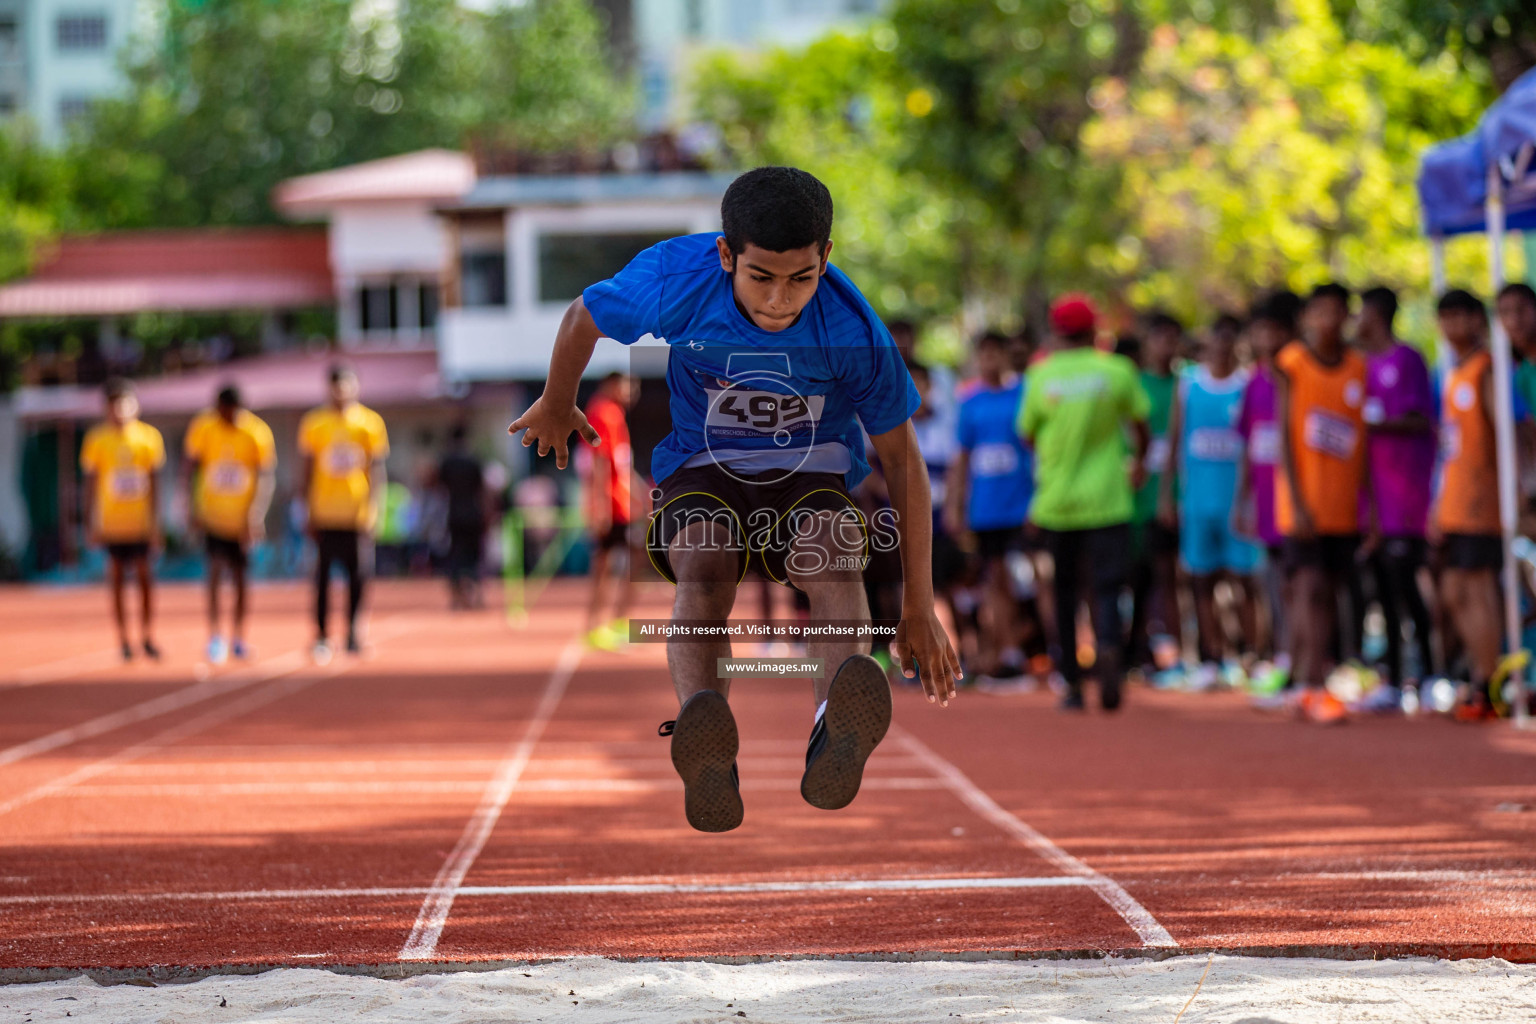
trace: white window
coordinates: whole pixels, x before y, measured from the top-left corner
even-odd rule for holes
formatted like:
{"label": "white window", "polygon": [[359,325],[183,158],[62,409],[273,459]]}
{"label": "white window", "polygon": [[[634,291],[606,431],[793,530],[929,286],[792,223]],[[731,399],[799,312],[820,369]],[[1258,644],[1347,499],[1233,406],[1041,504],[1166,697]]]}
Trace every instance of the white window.
{"label": "white window", "polygon": [[107,48],[107,17],[103,14],[65,14],[59,16],[56,22],[56,34],[57,48],[61,51],[99,51]]}

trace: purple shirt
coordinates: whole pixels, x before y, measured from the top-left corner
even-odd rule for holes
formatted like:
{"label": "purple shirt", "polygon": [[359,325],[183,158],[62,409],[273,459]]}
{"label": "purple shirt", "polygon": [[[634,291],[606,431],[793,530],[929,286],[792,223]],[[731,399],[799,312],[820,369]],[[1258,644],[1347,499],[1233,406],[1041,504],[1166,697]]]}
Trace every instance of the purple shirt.
{"label": "purple shirt", "polygon": [[[1416,434],[1392,433],[1370,430],[1367,445],[1367,463],[1380,529],[1383,536],[1420,537],[1424,535],[1436,455],[1436,441],[1432,428]],[[1399,342],[1386,352],[1369,358],[1363,417],[1368,425],[1417,413],[1432,424],[1434,416],[1434,399],[1427,364],[1416,348]],[[1362,494],[1361,513],[1363,523],[1369,510]]]}
{"label": "purple shirt", "polygon": [[1255,525],[1258,539],[1269,548],[1280,545],[1282,536],[1277,526],[1275,512],[1275,480],[1280,457],[1279,430],[1276,418],[1277,395],[1274,377],[1268,368],[1260,366],[1256,368],[1244,392],[1240,408],[1237,429],[1244,440],[1250,469],[1249,480],[1255,506]]}

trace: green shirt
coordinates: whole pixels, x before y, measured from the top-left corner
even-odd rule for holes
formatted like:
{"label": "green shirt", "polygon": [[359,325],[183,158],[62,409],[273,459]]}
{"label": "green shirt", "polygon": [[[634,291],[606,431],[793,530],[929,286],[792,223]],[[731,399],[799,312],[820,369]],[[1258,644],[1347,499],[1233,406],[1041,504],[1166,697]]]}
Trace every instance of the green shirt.
{"label": "green shirt", "polygon": [[1147,418],[1150,438],[1146,462],[1148,473],[1145,483],[1135,494],[1133,521],[1141,524],[1156,519],[1160,498],[1160,491],[1163,472],[1168,466],[1172,448],[1168,433],[1174,396],[1177,389],[1177,374],[1171,373],[1165,375],[1143,370],[1140,374],[1140,382],[1150,401],[1149,413]]}
{"label": "green shirt", "polygon": [[1132,518],[1133,504],[1127,462],[1126,425],[1149,418],[1150,404],[1133,362],[1086,346],[1056,352],[1029,370],[1017,429],[1035,448],[1036,487],[1029,520],[1049,530],[1082,530],[1128,522]]}
{"label": "green shirt", "polygon": [[1536,364],[1528,359],[1522,359],[1514,364],[1513,371],[1514,390],[1520,397],[1526,407],[1526,412],[1528,416],[1536,417]]}

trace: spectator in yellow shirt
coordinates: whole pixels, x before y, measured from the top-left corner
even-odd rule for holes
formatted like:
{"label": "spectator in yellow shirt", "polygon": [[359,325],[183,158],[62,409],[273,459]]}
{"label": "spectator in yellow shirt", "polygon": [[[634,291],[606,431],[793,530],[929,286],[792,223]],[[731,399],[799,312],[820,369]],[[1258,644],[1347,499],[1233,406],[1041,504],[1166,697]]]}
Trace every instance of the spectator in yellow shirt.
{"label": "spectator in yellow shirt", "polygon": [[306,414],[299,426],[298,447],[302,462],[301,486],[307,500],[307,529],[317,544],[316,605],[317,638],[312,654],[318,664],[328,663],[333,653],[327,638],[329,576],[334,563],[342,566],[349,583],[347,650],[354,655],[361,651],[357,618],[365,589],[364,544],[370,541],[379,519],[386,490],[385,463],[389,448],[383,417],[358,403],[358,379],[349,366],[332,366],[329,376],[330,402]]}
{"label": "spectator in yellow shirt", "polygon": [[[246,572],[250,547],[264,538],[264,520],[272,496],[275,447],[272,431],[264,421],[243,407],[237,388],[228,385],[218,393],[214,407],[201,412],[190,424],[184,445],[192,522],[205,536],[208,570],[209,662],[216,665],[225,662],[231,654],[242,661],[249,656],[244,636],[248,591]],[[227,567],[236,594],[229,642],[220,631],[220,582]]]}
{"label": "spectator in yellow shirt", "polygon": [[141,599],[141,645],[144,655],[156,661],[161,655],[153,639],[153,579],[149,555],[160,546],[158,472],[166,460],[161,432],[138,419],[139,403],[132,383],[124,379],[112,379],[104,387],[106,419],[86,433],[79,461],[86,481],[83,490],[89,543],[107,547],[114,614],[123,660],[131,660],[134,652],[128,638],[124,592],[126,576],[130,570],[137,574]]}

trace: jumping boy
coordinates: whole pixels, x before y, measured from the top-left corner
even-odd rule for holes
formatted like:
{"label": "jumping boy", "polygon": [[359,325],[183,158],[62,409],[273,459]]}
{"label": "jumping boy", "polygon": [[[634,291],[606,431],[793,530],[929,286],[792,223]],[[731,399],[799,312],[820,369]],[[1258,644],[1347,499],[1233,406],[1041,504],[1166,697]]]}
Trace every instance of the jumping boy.
{"label": "jumping boy", "polygon": [[1439,491],[1430,516],[1429,539],[1441,548],[1441,600],[1467,655],[1471,685],[1455,712],[1458,720],[1475,721],[1495,717],[1489,686],[1501,653],[1502,613],[1498,578],[1503,555],[1492,394],[1492,358],[1486,346],[1488,322],[1485,306],[1471,293],[1458,289],[1447,292],[1438,303],[1438,324],[1453,353],[1454,364],[1443,383],[1441,439],[1442,472]]}
{"label": "jumping boy", "polygon": [[357,621],[365,590],[365,546],[379,522],[386,491],[384,461],[388,453],[387,431],[382,416],[358,403],[358,379],[350,367],[336,366],[329,371],[329,403],[306,414],[299,424],[298,446],[302,461],[300,492],[307,495],[307,526],[317,545],[315,608],[317,639],[311,654],[318,664],[328,663],[333,654],[328,638],[329,583],[332,566],[339,563],[348,578],[347,651],[355,655],[362,651]]}
{"label": "jumping boy", "polygon": [[[250,546],[264,537],[264,521],[273,490],[275,447],[272,431],[258,416],[243,407],[237,388],[230,386],[219,391],[214,408],[203,411],[191,421],[184,443],[190,507],[195,525],[204,533],[208,571],[207,590],[210,637],[207,656],[210,664],[222,664],[231,655],[242,660],[248,657],[244,631],[248,594],[247,568]],[[221,575],[227,570],[234,590],[233,616],[228,641],[221,631],[220,598]]]}
{"label": "jumping boy", "polygon": [[1364,359],[1345,345],[1343,330],[1349,314],[1349,291],[1339,284],[1323,284],[1313,291],[1303,311],[1303,343],[1289,345],[1277,356],[1277,419],[1281,426],[1281,465],[1276,496],[1278,525],[1284,537],[1284,558],[1290,584],[1288,617],[1294,674],[1300,688],[1298,709],[1307,719],[1324,724],[1344,720],[1343,705],[1323,689],[1339,624],[1339,598],[1347,593],[1361,540],[1360,495],[1366,479],[1363,410],[1367,370]]}
{"label": "jumping boy", "polygon": [[137,576],[141,601],[141,649],[149,659],[158,660],[161,654],[153,639],[153,578],[150,557],[160,544],[158,472],[165,463],[164,441],[159,431],[138,419],[139,404],[133,384],[125,379],[112,379],[103,386],[107,419],[85,434],[79,461],[84,475],[85,518],[90,543],[107,547],[114,616],[123,660],[131,660],[134,652],[128,638],[124,590],[127,575],[131,572]]}
{"label": "jumping boy", "polygon": [[1202,363],[1183,373],[1169,424],[1175,452],[1162,481],[1160,518],[1167,528],[1178,528],[1181,563],[1190,577],[1197,612],[1200,665],[1193,681],[1201,689],[1237,675],[1236,669],[1223,672],[1227,643],[1217,603],[1217,585],[1225,581],[1234,592],[1240,635],[1236,650],[1240,658],[1252,654],[1257,642],[1257,611],[1252,579],[1260,558],[1256,546],[1233,531],[1231,511],[1235,503],[1243,442],[1237,428],[1244,391],[1250,375],[1238,366],[1236,347],[1242,324],[1232,316],[1219,317],[1202,343]]}
{"label": "jumping boy", "polygon": [[[869,472],[859,424],[870,434],[888,481],[904,576],[902,617],[894,650],[906,676],[919,673],[930,701],[949,702],[960,665],[935,612],[931,575],[930,483],[910,420],[920,399],[887,330],[849,279],[829,264],[832,200],[824,185],[804,170],[765,166],[737,177],[721,201],[723,233],[672,238],[643,252],[615,277],[592,286],[568,308],[558,333],[544,394],[508,428],[565,468],[571,432],[596,445],[600,438],[574,402],[580,377],[600,336],[631,344],[650,334],[670,346],[667,375],[673,430],[653,451],[657,507],[649,523],[648,548],[656,568],[677,587],[672,615],[677,623],[724,623],[749,565],[808,594],[812,627],[869,620],[861,575],[870,537],[883,535],[860,517],[848,492]],[[800,792],[817,808],[841,809],[857,795],[865,762],[890,726],[890,686],[865,637],[824,633],[808,643],[808,655],[826,671],[812,679],[815,715]],[[728,703],[729,681],[716,668],[732,652],[727,638],[670,638],[667,653],[681,711],[661,728],[685,787],[686,820],[697,830],[715,832],[736,828],[743,818],[737,769],[738,732]]]}

